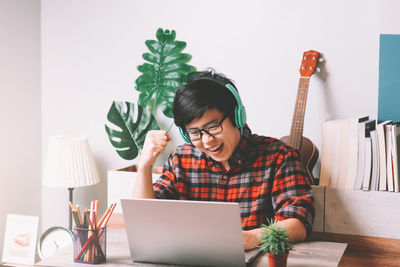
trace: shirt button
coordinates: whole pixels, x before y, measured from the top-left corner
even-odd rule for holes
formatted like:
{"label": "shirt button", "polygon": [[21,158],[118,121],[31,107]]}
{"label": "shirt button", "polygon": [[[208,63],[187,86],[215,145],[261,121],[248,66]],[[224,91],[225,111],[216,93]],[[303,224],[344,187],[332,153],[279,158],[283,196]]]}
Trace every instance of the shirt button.
{"label": "shirt button", "polygon": [[243,162],[240,160],[238,160],[238,164],[241,164]]}
{"label": "shirt button", "polygon": [[220,181],[220,185],[224,185],[225,186],[227,184],[228,180],[227,181],[228,176],[225,174],[223,175],[222,176]]}

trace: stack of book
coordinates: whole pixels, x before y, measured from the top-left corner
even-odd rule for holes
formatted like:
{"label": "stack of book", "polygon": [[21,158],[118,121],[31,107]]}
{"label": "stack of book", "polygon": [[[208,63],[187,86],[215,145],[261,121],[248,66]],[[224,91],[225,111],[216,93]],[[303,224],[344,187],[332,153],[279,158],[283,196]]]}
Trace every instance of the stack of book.
{"label": "stack of book", "polygon": [[355,117],[346,119],[325,121],[322,128],[321,167],[320,180],[319,184],[322,186],[362,190],[376,190],[398,192],[400,191],[399,182],[399,166],[400,160],[398,159],[400,150],[400,123],[395,123],[390,120],[378,123],[373,119],[367,117]]}

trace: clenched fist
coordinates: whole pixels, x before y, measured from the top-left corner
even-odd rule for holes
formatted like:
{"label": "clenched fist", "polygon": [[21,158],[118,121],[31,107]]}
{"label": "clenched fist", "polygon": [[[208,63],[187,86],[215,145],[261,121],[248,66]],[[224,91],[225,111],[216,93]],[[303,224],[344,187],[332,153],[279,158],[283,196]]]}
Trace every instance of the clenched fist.
{"label": "clenched fist", "polygon": [[142,168],[150,167],[153,165],[157,158],[165,149],[165,148],[170,140],[171,140],[171,136],[169,136],[165,130],[152,130],[147,133],[144,144],[141,156],[139,162],[139,166],[144,167]]}

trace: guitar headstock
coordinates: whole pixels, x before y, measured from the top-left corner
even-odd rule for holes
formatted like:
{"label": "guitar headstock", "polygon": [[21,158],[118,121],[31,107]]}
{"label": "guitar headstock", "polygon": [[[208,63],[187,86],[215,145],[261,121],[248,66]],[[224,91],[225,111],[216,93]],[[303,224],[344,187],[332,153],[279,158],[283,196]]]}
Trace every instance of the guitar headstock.
{"label": "guitar headstock", "polygon": [[300,71],[302,77],[310,77],[315,72],[317,64],[319,60],[320,53],[316,51],[312,50],[311,50],[303,53],[303,56],[301,64]]}

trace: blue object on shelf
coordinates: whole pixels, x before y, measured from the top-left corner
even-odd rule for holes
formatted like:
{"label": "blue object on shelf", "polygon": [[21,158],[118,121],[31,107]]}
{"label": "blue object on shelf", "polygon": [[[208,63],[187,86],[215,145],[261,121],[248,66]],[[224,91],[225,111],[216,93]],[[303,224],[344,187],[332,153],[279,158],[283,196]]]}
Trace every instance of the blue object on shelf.
{"label": "blue object on shelf", "polygon": [[379,75],[379,84],[378,107],[378,121],[381,122],[387,120],[391,120],[395,122],[400,121],[400,34],[380,34]]}

